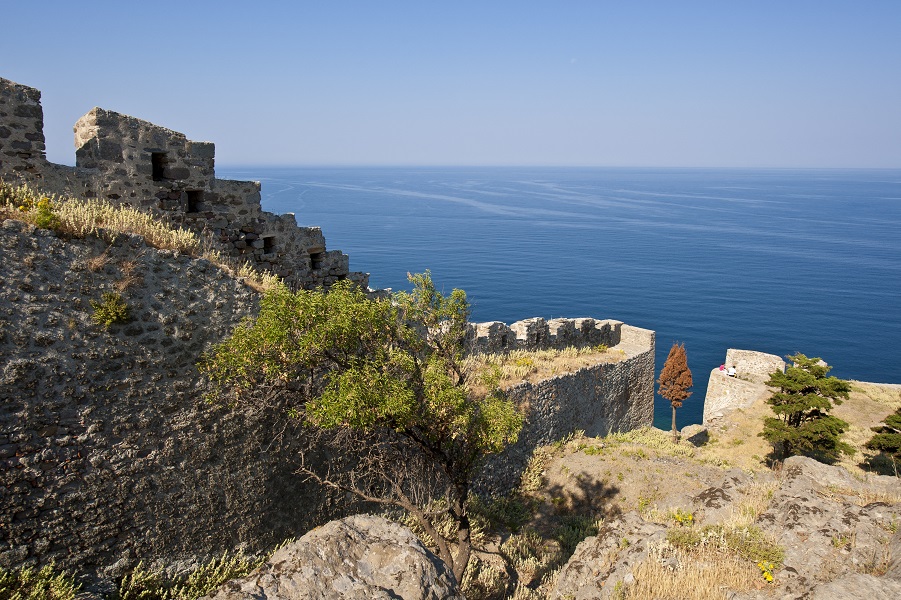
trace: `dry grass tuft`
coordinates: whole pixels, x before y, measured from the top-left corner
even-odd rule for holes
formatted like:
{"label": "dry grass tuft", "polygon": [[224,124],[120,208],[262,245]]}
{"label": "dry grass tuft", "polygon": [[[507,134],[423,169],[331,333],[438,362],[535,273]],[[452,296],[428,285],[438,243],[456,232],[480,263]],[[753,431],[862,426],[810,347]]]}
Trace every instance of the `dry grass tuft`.
{"label": "dry grass tuft", "polygon": [[98,272],[103,270],[109,262],[108,253],[109,247],[100,254],[87,260],[85,263],[87,269],[92,272]]}
{"label": "dry grass tuft", "polygon": [[689,443],[685,442],[673,443],[671,433],[652,427],[643,427],[625,432],[612,433],[605,437],[599,439],[602,444],[611,444],[615,446],[634,445],[655,450],[658,455],[691,458],[695,456],[696,448]]}
{"label": "dry grass tuft", "polygon": [[621,597],[632,600],[647,600],[663,598],[678,598],[684,600],[721,600],[729,595],[729,591],[740,591],[763,588],[767,585],[758,567],[749,561],[708,548],[689,551],[674,548],[666,543],[651,549],[647,559],[636,567],[633,573],[635,580],[634,584],[622,590]]}
{"label": "dry grass tuft", "polygon": [[874,503],[882,503],[894,505],[901,504],[901,491],[894,493],[862,488],[849,488],[832,485],[825,490],[820,492],[821,495],[827,498],[840,501],[848,498],[852,499],[853,503],[862,507]]}
{"label": "dry grass tuft", "polygon": [[625,357],[622,352],[602,346],[581,348],[571,347],[561,349],[553,349],[534,351],[516,350],[505,353],[481,353],[468,356],[464,362],[464,369],[470,376],[475,393],[484,392],[495,385],[503,389],[524,381],[534,383],[554,376],[576,371],[583,368],[606,363],[620,362]]}
{"label": "dry grass tuft", "polygon": [[[62,234],[78,238],[93,236],[112,244],[119,235],[128,234],[142,236],[148,245],[197,257],[203,257],[237,277],[242,278],[249,287],[262,292],[282,284],[281,280],[274,274],[255,270],[248,262],[238,264],[224,257],[219,252],[206,248],[207,244],[191,231],[173,226],[161,219],[131,207],[114,205],[106,200],[65,198],[44,196],[26,186],[14,186],[0,181],[0,219],[17,219],[44,228],[48,222],[52,222],[52,228]],[[102,270],[108,264],[105,252],[87,261],[86,268],[95,272]],[[136,283],[140,279],[123,271],[123,278],[118,285],[123,290]],[[53,218],[47,219],[47,205]],[[45,201],[42,209],[41,200]]]}

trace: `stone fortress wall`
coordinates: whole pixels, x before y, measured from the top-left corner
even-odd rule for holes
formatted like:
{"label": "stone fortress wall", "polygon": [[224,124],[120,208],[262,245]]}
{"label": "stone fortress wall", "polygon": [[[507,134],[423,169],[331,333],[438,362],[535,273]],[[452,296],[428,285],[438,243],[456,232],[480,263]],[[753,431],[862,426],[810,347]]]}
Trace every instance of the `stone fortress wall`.
{"label": "stone fortress wall", "polygon": [[[290,430],[281,446],[274,435],[285,425],[271,412],[234,411],[205,403],[196,364],[203,351],[225,338],[243,318],[255,314],[260,296],[211,262],[149,247],[138,236],[118,236],[112,246],[96,238],[66,241],[49,232],[8,219],[0,228],[0,567],[55,563],[63,568],[115,577],[138,560],[206,558],[243,544],[250,550],[264,549],[335,517],[344,501],[311,484],[305,484],[295,474]],[[91,322],[91,301],[118,289],[129,306],[132,321],[106,329]]]}
{"label": "stone fortress wall", "polygon": [[546,320],[533,318],[506,325],[500,322],[472,324],[469,347],[476,352],[498,352],[606,345],[619,360],[594,365],[534,383],[523,382],[504,391],[525,413],[524,425],[517,442],[498,455],[490,458],[477,482],[477,488],[493,493],[506,493],[515,487],[535,448],[548,444],[578,430],[591,437],[653,425],[655,365],[655,332],[624,324],[618,321],[587,318]]}
{"label": "stone fortress wall", "polygon": [[218,179],[214,175],[214,143],[190,141],[184,135],[136,118],[96,107],[75,123],[76,167],[69,167],[47,162],[40,91],[0,77],[0,178],[9,183],[27,183],[46,192],[79,198],[96,198],[141,209],[196,232],[205,238],[210,247],[239,262],[247,261],[257,268],[275,273],[292,286],[311,288],[348,278],[368,286],[368,275],[349,271],[349,257],[339,251],[327,251],[325,239],[319,227],[298,227],[293,214],[277,215],[261,210],[259,183]]}
{"label": "stone fortress wall", "polygon": [[737,369],[735,377],[728,376],[727,371],[716,368],[711,371],[704,403],[703,422],[706,425],[715,420],[720,419],[734,410],[748,407],[761,397],[770,394],[765,384],[774,371],[785,371],[786,363],[777,356],[765,353],[747,350],[728,349],[724,364],[727,369],[733,366]]}
{"label": "stone fortress wall", "polygon": [[[233,412],[205,404],[195,364],[204,352],[257,310],[259,296],[210,262],[147,246],[140,237],[120,235],[112,245],[95,238],[68,241],[13,220],[0,227],[0,567],[55,563],[62,568],[113,577],[139,560],[168,562],[213,556],[242,545],[253,552],[300,533],[349,511],[348,499],[299,480],[293,473],[292,431],[275,444],[272,435],[286,426],[269,412]],[[309,287],[348,278],[366,285],[367,275],[347,272],[347,256],[326,250],[320,229],[297,227],[292,215],[278,217],[260,210],[259,184],[215,179],[213,144],[188,141],[184,135],[123,115],[95,108],[76,123],[76,167],[59,166],[45,160],[42,111],[39,91],[0,78],[0,178],[10,183],[24,182],[49,192],[128,204],[209,235],[222,253],[272,271],[298,286]],[[518,443],[488,466],[482,481],[486,490],[509,490],[535,447],[579,429],[592,436],[651,424],[653,414],[654,332],[619,323],[584,318],[472,324],[470,341],[473,352],[607,344],[623,359],[508,390],[510,397],[528,412]],[[91,301],[112,290],[120,291],[131,309],[132,321],[105,329],[91,323]]]}

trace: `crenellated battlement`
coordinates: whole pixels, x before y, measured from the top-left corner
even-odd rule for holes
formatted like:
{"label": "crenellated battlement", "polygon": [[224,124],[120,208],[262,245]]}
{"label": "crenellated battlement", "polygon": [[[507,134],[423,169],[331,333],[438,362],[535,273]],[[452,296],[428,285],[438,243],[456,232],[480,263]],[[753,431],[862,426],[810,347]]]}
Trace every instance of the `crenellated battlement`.
{"label": "crenellated battlement", "polygon": [[310,288],[348,278],[368,286],[368,274],[349,271],[349,258],[340,251],[327,251],[325,239],[319,227],[298,227],[294,214],[278,215],[261,210],[260,183],[219,179],[215,177],[215,147],[213,143],[189,140],[185,135],[137,118],[95,107],[75,123],[76,167],[54,164],[46,160],[40,90],[0,78],[0,178],[11,183],[27,183],[49,193],[78,198],[98,198],[116,204],[135,207],[192,230],[204,237],[213,248],[240,262],[247,261],[258,269],[273,272],[292,285]]}
{"label": "crenellated battlement", "polygon": [[654,348],[654,331],[634,327],[615,320],[598,320],[591,318],[560,318],[548,320],[538,317],[515,322],[509,325],[498,321],[470,324],[467,346],[471,352],[495,353],[516,350],[541,350],[574,347],[578,348],[603,345],[610,347],[626,344]]}

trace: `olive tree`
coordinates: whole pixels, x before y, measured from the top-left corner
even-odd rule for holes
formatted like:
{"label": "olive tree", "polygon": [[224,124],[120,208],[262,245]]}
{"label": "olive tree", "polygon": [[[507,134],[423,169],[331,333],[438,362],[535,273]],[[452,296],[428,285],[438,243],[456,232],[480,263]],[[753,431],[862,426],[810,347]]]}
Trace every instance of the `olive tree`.
{"label": "olive tree", "polygon": [[[298,471],[324,485],[354,494],[367,501],[398,506],[407,511],[432,541],[460,581],[469,561],[471,545],[467,500],[474,475],[485,457],[516,441],[523,419],[512,403],[497,390],[474,395],[462,364],[469,307],[464,291],[455,289],[447,297],[437,291],[429,272],[408,276],[414,287],[411,293],[396,293],[392,299],[372,299],[350,282],[339,282],[329,289],[291,291],[281,286],[264,294],[258,316],[244,323],[203,358],[198,368],[210,381],[216,397],[232,403],[258,403],[275,398],[302,426],[301,433],[311,442],[298,458]],[[334,460],[316,458],[327,447]]]}

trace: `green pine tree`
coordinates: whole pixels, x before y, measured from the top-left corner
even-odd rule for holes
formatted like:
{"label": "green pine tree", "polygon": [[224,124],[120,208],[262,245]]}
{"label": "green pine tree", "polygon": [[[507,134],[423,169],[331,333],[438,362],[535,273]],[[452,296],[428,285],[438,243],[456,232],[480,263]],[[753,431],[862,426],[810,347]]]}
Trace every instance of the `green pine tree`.
{"label": "green pine tree", "polygon": [[864,445],[870,449],[882,452],[889,456],[893,461],[901,461],[901,407],[893,413],[887,416],[883,421],[883,425],[871,428],[876,434]]}
{"label": "green pine tree", "polygon": [[784,457],[796,454],[808,454],[829,462],[837,460],[841,453],[851,454],[854,450],[840,439],[848,427],[848,423],[829,414],[834,404],[841,404],[842,399],[847,399],[850,388],[848,382],[826,374],[832,369],[818,358],[809,358],[802,353],[787,357],[792,364],[783,372],[777,371],[772,374],[767,384],[778,389],[768,400],[776,416],[765,418],[763,431],[759,434],[772,443],[775,449]]}

